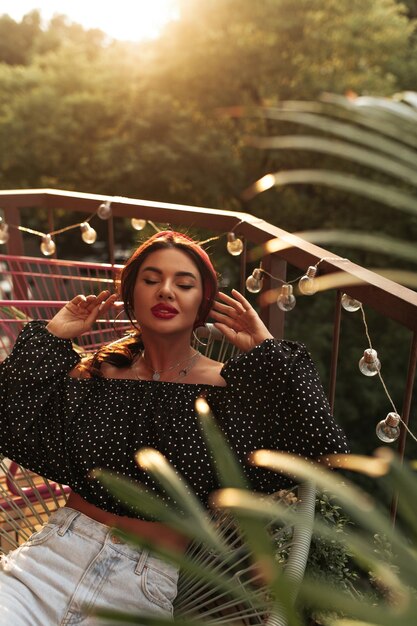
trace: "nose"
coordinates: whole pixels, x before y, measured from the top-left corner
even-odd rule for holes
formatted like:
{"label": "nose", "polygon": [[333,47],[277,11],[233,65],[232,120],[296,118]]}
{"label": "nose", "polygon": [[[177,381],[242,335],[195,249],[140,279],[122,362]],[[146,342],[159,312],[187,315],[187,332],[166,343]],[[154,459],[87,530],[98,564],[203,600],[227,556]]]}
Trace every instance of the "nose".
{"label": "nose", "polygon": [[172,300],[174,297],[171,287],[170,283],[167,281],[163,281],[160,286],[158,297],[159,299],[163,300],[167,299],[168,300]]}

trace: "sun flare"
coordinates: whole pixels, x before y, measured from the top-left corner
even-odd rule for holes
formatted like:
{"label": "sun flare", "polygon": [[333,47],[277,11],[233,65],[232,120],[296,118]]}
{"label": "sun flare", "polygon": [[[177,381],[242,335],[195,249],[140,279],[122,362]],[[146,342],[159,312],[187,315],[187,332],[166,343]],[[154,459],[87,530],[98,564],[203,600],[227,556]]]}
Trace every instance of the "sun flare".
{"label": "sun flare", "polygon": [[[177,12],[174,0],[141,0],[138,2],[119,2],[114,4],[112,10],[101,11],[97,12],[97,21],[101,20],[98,27],[116,39],[136,41],[142,39],[147,39],[157,37],[165,25],[177,17]],[[98,13],[102,13],[101,17]]]}
{"label": "sun flare", "polygon": [[94,2],[85,2],[85,0],[39,0],[1,0],[0,14],[6,13],[16,20],[21,20],[25,14],[36,9],[40,11],[43,20],[47,22],[56,14],[67,16],[70,21],[80,24],[87,29],[100,29],[113,38],[126,41],[136,41],[158,37],[165,25],[178,18],[179,9],[177,0],[119,0],[115,3],[103,2],[99,5]]}

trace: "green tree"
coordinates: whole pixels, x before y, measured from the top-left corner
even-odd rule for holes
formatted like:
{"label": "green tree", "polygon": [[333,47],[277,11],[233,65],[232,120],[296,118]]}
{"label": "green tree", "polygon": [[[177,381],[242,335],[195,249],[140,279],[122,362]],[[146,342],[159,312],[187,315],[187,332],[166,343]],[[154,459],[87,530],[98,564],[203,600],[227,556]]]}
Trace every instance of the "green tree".
{"label": "green tree", "polygon": [[93,55],[101,50],[108,38],[98,29],[85,29],[78,24],[71,22],[65,15],[56,15],[51,19],[46,28],[42,28],[40,10],[34,10],[24,16],[19,23],[6,14],[0,15],[0,63],[5,63],[11,65],[28,65],[33,62],[35,54],[43,54],[53,50],[56,50],[69,43],[76,44]]}
{"label": "green tree", "polygon": [[181,0],[182,19],[168,31],[158,44],[156,51],[157,65],[156,76],[173,93],[179,93],[189,99],[195,98],[208,107],[269,100],[316,97],[323,91],[339,93],[351,90],[361,93],[385,94],[399,87],[396,76],[401,67],[410,65],[410,40],[414,27],[404,14],[404,8],[393,0],[371,1],[349,0],[304,0],[294,3],[289,0],[265,0],[255,3],[248,0],[216,0],[203,4],[195,0]]}
{"label": "green tree", "polygon": [[41,19],[39,11],[33,11],[23,17],[20,23],[5,14],[0,17],[0,62],[6,63],[12,65],[25,65],[29,63],[33,52],[39,39],[42,35],[41,23]]}

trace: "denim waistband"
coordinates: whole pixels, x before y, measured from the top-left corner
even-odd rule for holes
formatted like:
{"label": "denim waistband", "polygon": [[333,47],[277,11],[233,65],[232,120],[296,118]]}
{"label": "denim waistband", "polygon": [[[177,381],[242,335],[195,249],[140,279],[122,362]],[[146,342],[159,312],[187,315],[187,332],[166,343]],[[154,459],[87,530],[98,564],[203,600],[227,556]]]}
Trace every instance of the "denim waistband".
{"label": "denim waistband", "polygon": [[148,550],[128,544],[115,535],[112,529],[108,526],[91,518],[77,510],[64,506],[52,513],[48,520],[49,524],[56,524],[60,527],[57,534],[63,536],[70,530],[74,533],[102,544],[106,544],[121,554],[133,560],[137,561],[136,572],[139,573],[142,568],[146,565],[164,573],[172,578],[176,580],[178,576],[178,567],[163,560],[149,552]]}

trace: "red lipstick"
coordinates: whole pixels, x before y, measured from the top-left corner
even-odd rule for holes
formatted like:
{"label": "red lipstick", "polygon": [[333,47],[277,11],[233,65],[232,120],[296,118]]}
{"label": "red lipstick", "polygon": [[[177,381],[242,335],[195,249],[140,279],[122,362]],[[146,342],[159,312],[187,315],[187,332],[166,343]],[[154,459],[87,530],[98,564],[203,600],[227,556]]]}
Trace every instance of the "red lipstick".
{"label": "red lipstick", "polygon": [[159,303],[150,309],[152,314],[159,319],[171,319],[178,314],[178,310],[168,304],[164,303]]}

